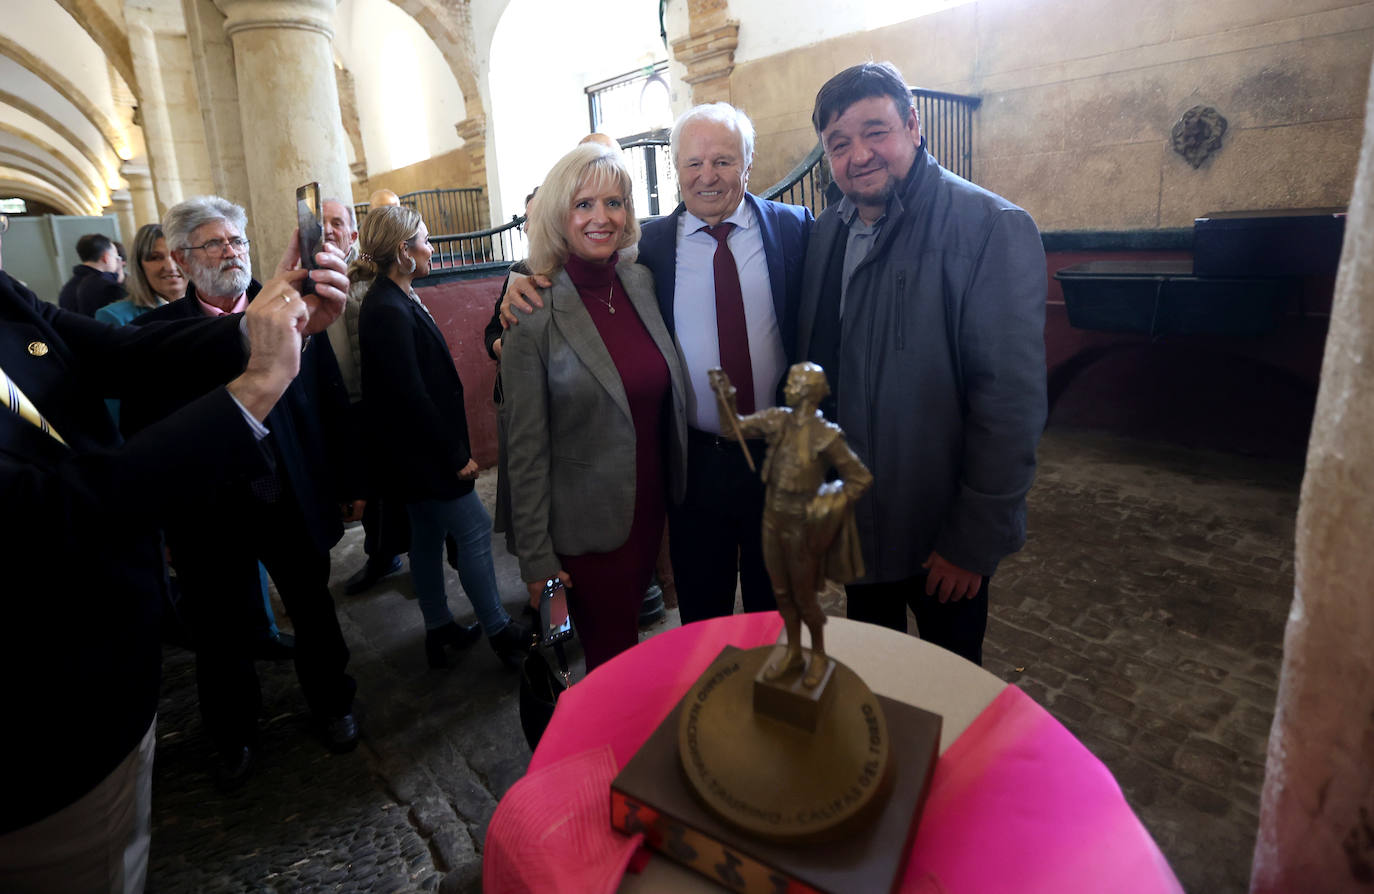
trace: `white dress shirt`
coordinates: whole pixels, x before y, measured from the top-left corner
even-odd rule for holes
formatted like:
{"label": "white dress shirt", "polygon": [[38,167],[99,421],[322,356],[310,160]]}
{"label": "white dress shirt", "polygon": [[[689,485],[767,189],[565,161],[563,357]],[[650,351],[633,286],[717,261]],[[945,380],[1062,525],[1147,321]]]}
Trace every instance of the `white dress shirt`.
{"label": "white dress shirt", "polygon": [[[723,435],[716,400],[706,376],[709,369],[720,366],[713,263],[718,242],[702,228],[708,224],[685,210],[678,220],[673,323],[688,375],[687,416],[690,427]],[[743,298],[757,410],[773,405],[776,388],[787,362],[772,295],[762,233],[751,205],[744,200],[725,221],[736,225],[726,241],[736,262]]]}

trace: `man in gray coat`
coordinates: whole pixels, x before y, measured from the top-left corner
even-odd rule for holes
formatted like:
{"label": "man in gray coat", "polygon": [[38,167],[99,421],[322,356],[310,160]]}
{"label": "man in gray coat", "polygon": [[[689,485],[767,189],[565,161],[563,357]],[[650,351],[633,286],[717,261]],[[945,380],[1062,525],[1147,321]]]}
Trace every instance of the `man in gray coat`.
{"label": "man in gray coat", "polygon": [[902,75],[889,63],[865,63],[836,74],[817,94],[813,120],[842,199],[819,216],[809,240],[797,326],[797,357],[818,362],[828,373],[833,399],[821,408],[845,431],[853,448],[873,473],[876,486],[855,506],[867,577],[847,587],[848,617],[905,631],[907,606],[914,611],[920,636],[980,664],[987,615],[988,581],[1002,558],[1018,550],[1026,541],[1025,498],[1034,477],[1036,445],[1047,416],[1043,332],[1047,277],[1043,247],[1035,224],[1024,210],[942,168],[926,151],[916,111]]}

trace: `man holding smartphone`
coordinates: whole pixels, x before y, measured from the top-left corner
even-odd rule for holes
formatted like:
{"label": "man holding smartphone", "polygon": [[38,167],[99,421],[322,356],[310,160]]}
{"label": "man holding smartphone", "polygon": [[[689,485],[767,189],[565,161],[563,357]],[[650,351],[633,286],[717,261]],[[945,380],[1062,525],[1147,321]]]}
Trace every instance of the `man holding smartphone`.
{"label": "man holding smartphone", "polygon": [[[0,399],[0,487],[8,523],[0,547],[5,569],[6,623],[0,626],[0,673],[8,680],[6,725],[0,749],[0,890],[143,891],[147,871],[153,753],[161,658],[159,622],[163,573],[157,528],[175,511],[195,501],[214,480],[261,475],[267,466],[256,439],[300,366],[302,333],[320,332],[341,310],[346,282],[341,262],[332,252],[313,274],[317,296],[304,301],[295,288],[306,277],[291,251],[246,315],[180,324],[116,328],[58,309],[0,271],[0,375],[12,385]],[[137,440],[122,442],[104,405],[106,395],[130,400],[172,380],[204,395],[145,430]],[[21,405],[5,399],[23,392]]]}
{"label": "man holding smartphone", "polygon": [[[266,422],[271,435],[263,441],[273,460],[272,472],[252,478],[234,478],[206,489],[195,509],[178,513],[166,526],[167,542],[176,561],[186,615],[197,641],[197,673],[201,715],[218,753],[214,779],[221,790],[234,790],[248,778],[256,762],[261,699],[246,628],[260,608],[244,595],[258,592],[257,561],[264,563],[296,628],[296,673],[326,747],[339,753],[355,747],[359,730],[351,712],[355,681],[344,672],[349,658],[328,587],[330,549],[342,535],[339,504],[355,497],[346,453],[349,433],[347,396],[328,339],[312,339],[301,354],[301,371]],[[261,289],[251,278],[243,209],[224,199],[207,195],[171,207],[162,223],[166,241],[190,281],[185,297],[142,316],[135,325],[213,317],[246,309]],[[125,403],[124,420],[127,433],[166,416],[197,395],[169,383],[161,393]],[[178,382],[178,370],[166,370],[162,381]]]}

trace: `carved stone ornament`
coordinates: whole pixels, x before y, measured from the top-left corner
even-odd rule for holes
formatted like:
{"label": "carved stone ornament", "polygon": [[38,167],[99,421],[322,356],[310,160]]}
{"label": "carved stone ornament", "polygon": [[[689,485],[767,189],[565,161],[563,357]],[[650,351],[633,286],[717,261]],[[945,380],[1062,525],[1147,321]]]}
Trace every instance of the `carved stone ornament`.
{"label": "carved stone ornament", "polygon": [[1212,154],[1221,148],[1222,138],[1227,129],[1227,121],[1214,107],[1194,106],[1184,113],[1172,130],[1172,148],[1188,161],[1192,167],[1197,168]]}

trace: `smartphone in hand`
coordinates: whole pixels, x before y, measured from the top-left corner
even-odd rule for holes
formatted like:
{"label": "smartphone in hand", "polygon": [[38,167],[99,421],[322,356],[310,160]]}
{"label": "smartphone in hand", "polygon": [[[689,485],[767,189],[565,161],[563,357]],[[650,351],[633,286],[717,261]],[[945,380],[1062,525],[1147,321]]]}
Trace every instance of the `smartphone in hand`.
{"label": "smartphone in hand", "polygon": [[[315,255],[322,249],[323,235],[320,190],[318,182],[311,182],[298,188],[296,192],[300,262],[303,269],[311,270],[316,268]],[[299,288],[301,294],[310,294],[313,290],[313,281],[307,277]]]}

